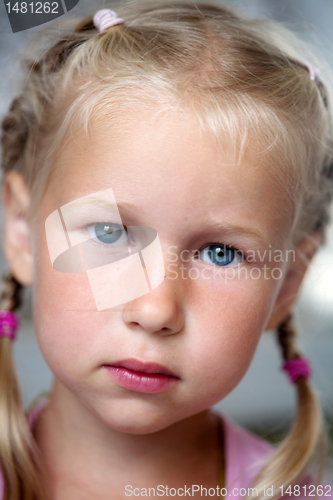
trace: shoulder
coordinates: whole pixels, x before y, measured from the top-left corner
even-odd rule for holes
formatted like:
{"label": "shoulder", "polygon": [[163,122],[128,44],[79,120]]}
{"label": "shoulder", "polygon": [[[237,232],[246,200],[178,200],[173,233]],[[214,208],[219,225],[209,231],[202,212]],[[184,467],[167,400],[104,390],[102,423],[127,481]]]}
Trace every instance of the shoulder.
{"label": "shoulder", "polygon": [[[275,449],[271,444],[235,423],[230,419],[220,414],[219,415],[223,422],[225,446],[226,478],[226,486],[228,493],[228,498],[237,498],[240,500],[249,494],[248,488],[251,488],[255,477]],[[332,486],[328,485],[319,486],[317,492],[316,481],[311,476],[307,476],[296,489],[292,488],[283,492],[285,500],[304,500],[309,497],[321,496],[328,498],[333,498]],[[273,492],[268,489],[266,495],[268,500]],[[250,491],[250,496],[255,496],[255,493]]]}
{"label": "shoulder", "polygon": [[226,486],[229,491],[233,490],[236,492],[243,487],[247,488],[252,484],[256,475],[264,464],[268,456],[274,451],[274,447],[264,440],[251,432],[243,428],[225,416],[219,415],[223,422],[225,450],[226,476]]}
{"label": "shoulder", "polygon": [[225,434],[225,445],[231,457],[237,456],[238,460],[242,454],[244,463],[251,463],[255,460],[261,459],[274,451],[274,447],[266,441],[248,430],[240,426],[227,417],[220,415],[222,420]]}

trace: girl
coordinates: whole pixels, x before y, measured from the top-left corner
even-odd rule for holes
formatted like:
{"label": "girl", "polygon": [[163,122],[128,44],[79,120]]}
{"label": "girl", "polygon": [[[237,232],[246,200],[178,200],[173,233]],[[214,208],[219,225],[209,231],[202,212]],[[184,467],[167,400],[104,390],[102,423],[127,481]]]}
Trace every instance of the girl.
{"label": "girl", "polygon": [[[330,488],[306,473],[322,438],[320,410],[310,382],[310,365],[297,348],[292,317],[293,306],[307,266],[324,237],[333,190],[330,111],[327,92],[317,72],[299,56],[276,26],[266,21],[248,19],[221,4],[155,0],[151,2],[131,2],[114,11],[102,9],[59,37],[28,65],[28,76],[22,93],[12,104],[2,126],[3,167],[4,249],[11,269],[6,278],[1,308],[0,375],[0,453],[4,499],[116,499],[138,496],[282,497],[331,496]],[[208,409],[231,392],[246,372],[263,331],[276,328],[286,371],[297,390],[298,410],[293,429],[277,449]],[[38,343],[55,379],[51,394],[25,418],[11,361],[11,346],[17,324],[14,312],[19,306],[21,288],[32,284],[34,321]],[[268,258],[277,251],[281,259]]]}

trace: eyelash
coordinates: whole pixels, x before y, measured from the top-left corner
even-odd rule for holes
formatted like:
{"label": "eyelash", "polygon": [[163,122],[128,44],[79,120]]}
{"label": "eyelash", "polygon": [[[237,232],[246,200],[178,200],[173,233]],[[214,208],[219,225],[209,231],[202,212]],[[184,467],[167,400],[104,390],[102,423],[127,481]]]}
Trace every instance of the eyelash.
{"label": "eyelash", "polygon": [[206,244],[197,251],[199,251],[208,246],[221,246],[229,248],[235,251],[235,252],[243,254],[245,258],[245,255],[243,251],[236,247],[236,245],[228,244],[224,243],[220,241],[210,241],[212,242],[204,243]]}

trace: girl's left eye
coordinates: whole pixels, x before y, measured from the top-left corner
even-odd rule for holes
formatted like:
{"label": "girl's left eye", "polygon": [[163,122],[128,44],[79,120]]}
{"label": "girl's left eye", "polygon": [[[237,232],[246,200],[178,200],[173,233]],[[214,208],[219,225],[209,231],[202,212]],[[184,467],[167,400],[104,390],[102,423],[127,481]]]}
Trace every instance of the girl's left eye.
{"label": "girl's left eye", "polygon": [[198,252],[198,257],[207,263],[216,265],[222,267],[232,267],[238,265],[244,261],[244,257],[242,253],[238,250],[230,246],[221,244],[210,244]]}
{"label": "girl's left eye", "polygon": [[100,243],[107,245],[128,245],[128,237],[126,229],[122,226],[115,223],[104,222],[102,223],[97,223],[89,224],[86,228],[91,238]]}

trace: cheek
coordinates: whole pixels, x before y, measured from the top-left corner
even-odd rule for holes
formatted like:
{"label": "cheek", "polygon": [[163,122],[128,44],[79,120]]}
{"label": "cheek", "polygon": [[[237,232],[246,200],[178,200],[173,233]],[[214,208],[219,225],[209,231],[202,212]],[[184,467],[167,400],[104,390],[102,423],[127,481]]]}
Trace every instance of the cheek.
{"label": "cheek", "polygon": [[[196,357],[195,372],[203,374],[198,379],[198,389],[203,393],[209,389],[212,398],[211,405],[228,394],[239,382],[247,370],[252,359],[261,335],[263,331],[275,297],[277,284],[270,280],[258,280],[249,279],[229,281],[218,286],[210,287],[201,283],[194,285],[197,289],[193,291],[192,298],[196,297],[193,310],[197,311],[188,329],[194,333],[187,347],[190,359]],[[191,370],[190,363],[188,367]]]}
{"label": "cheek", "polygon": [[[52,371],[57,374],[64,367],[69,367],[73,365],[73,353],[78,353],[88,356],[92,345],[91,340],[102,319],[101,315],[96,313],[96,307],[86,273],[74,274],[59,273],[53,269],[48,252],[45,238],[42,233],[38,238],[34,258],[33,303],[33,315],[38,343],[45,359]],[[74,368],[80,370],[80,356],[78,356]]]}

